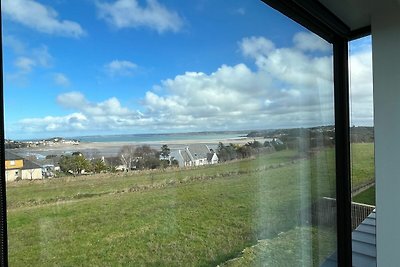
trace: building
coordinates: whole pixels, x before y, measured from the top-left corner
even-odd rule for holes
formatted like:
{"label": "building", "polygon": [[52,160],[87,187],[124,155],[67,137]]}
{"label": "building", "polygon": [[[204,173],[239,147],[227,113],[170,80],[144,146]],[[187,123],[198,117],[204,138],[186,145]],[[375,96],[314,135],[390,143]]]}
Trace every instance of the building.
{"label": "building", "polygon": [[25,159],[23,159],[23,166],[21,170],[21,179],[25,180],[42,179],[43,177],[43,171],[41,166],[29,160]]}
{"label": "building", "polygon": [[30,179],[28,180],[37,179],[43,179],[42,169],[39,165],[33,162],[15,154],[9,151],[5,151],[5,158],[6,180],[7,182],[25,179]]}
{"label": "building", "polygon": [[193,144],[188,146],[184,149],[178,151],[172,155],[178,162],[180,167],[195,166],[200,166],[205,165],[214,164],[218,163],[218,157],[216,153],[205,144]]}
{"label": "building", "polygon": [[5,173],[6,181],[16,181],[14,180],[22,179],[22,170],[24,162],[23,163],[23,158],[15,154],[8,151],[5,151]]}

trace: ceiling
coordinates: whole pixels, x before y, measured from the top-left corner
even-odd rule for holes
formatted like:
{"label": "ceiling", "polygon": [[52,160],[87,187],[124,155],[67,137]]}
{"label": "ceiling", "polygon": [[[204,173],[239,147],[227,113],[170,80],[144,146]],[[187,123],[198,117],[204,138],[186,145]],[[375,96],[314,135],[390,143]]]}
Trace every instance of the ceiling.
{"label": "ceiling", "polygon": [[319,0],[320,4],[321,3],[327,8],[348,26],[349,26],[351,30],[355,30],[363,28],[371,25],[371,0]]}

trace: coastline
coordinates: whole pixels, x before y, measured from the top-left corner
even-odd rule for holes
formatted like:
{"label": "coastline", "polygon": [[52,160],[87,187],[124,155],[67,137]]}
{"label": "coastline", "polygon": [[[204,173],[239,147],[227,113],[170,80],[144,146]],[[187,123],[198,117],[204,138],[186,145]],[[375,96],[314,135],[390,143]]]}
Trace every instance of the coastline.
{"label": "coastline", "polygon": [[263,143],[265,139],[261,137],[257,138],[238,137],[236,138],[214,139],[201,140],[197,139],[177,140],[157,141],[135,142],[118,141],[104,142],[81,142],[77,145],[69,144],[57,144],[50,146],[35,147],[27,148],[13,149],[16,153],[23,154],[39,154],[43,156],[53,154],[60,155],[77,151],[84,153],[92,152],[94,151],[103,156],[116,156],[123,146],[137,146],[148,145],[152,148],[159,150],[162,145],[166,144],[172,150],[184,149],[187,146],[193,144],[204,144],[209,146],[212,148],[216,148],[220,142],[226,145],[231,143],[236,144],[243,145],[249,142],[256,140]]}

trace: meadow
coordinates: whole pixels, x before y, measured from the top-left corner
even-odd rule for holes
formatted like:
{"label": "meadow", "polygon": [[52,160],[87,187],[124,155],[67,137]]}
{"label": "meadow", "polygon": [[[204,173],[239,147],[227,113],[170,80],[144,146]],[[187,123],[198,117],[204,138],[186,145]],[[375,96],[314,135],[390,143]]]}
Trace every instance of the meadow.
{"label": "meadow", "polygon": [[[335,197],[334,154],[332,148],[318,152],[310,158],[299,158],[296,151],[286,150],[249,159],[190,169],[173,169],[62,178],[39,181],[23,181],[7,184],[8,213],[9,259],[10,266],[215,266],[219,264],[237,266],[244,259],[246,264],[253,265],[263,259],[276,264],[270,266],[285,266],[290,263],[318,264],[335,250],[335,233],[332,227],[316,225],[311,225],[308,213],[311,203],[323,197]],[[360,174],[354,181],[358,184],[365,183],[364,174]],[[357,149],[368,149],[361,146]],[[301,258],[303,254],[309,256]]]}

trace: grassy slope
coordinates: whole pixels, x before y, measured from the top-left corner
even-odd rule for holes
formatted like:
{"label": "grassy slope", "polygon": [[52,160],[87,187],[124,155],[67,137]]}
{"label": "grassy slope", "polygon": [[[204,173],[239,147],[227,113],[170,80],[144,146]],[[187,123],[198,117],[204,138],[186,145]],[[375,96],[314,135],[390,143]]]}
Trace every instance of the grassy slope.
{"label": "grassy slope", "polygon": [[68,177],[38,181],[21,181],[17,183],[9,183],[7,186],[7,201],[8,208],[22,207],[68,200],[84,198],[94,196],[132,190],[138,187],[167,184],[173,181],[186,181],[194,178],[209,177],[215,177],[219,175],[226,175],[249,172],[257,169],[277,166],[283,162],[290,162],[296,153],[292,151],[284,151],[282,152],[266,155],[256,160],[246,160],[186,170],[178,170],[152,171],[137,173],[129,173],[107,174],[90,176]]}
{"label": "grassy slope", "polygon": [[[161,173],[149,173],[132,177],[77,180],[60,180],[58,186],[56,180],[37,184],[22,184],[11,186],[8,192],[11,199],[9,213],[10,263],[14,266],[52,266],[61,263],[65,266],[89,265],[133,265],[167,265],[196,266],[214,265],[236,256],[243,248],[251,245],[261,238],[271,238],[296,226],[298,222],[299,210],[308,205],[309,196],[332,195],[334,188],[332,172],[333,153],[323,154],[313,161],[302,161],[277,168],[269,168],[281,161],[290,162],[293,155],[286,151],[256,159],[199,169]],[[62,187],[64,199],[73,199],[77,192],[96,193],[124,188],[135,183],[155,183],[170,179],[180,180],[187,179],[187,183],[177,183],[161,188],[150,188],[144,191],[101,195],[83,198],[67,202],[54,202],[55,191]],[[38,204],[37,198],[43,200],[47,198],[49,205],[28,206],[34,203]],[[317,173],[322,179],[311,181],[307,177],[317,177]],[[190,181],[190,177],[202,177]],[[317,161],[325,166],[316,166]]]}
{"label": "grassy slope", "polygon": [[365,191],[353,197],[353,201],[355,202],[362,203],[375,206],[375,186],[373,186]]}
{"label": "grassy slope", "polygon": [[352,175],[352,187],[356,187],[374,180],[375,179],[374,168],[374,143],[357,143],[351,145]]}
{"label": "grassy slope", "polygon": [[[322,152],[314,159],[291,163],[294,153],[289,150],[254,159],[189,170],[158,171],[132,175],[105,175],[93,177],[66,178],[43,181],[9,184],[7,188],[10,262],[11,266],[52,266],[56,265],[71,266],[125,265],[170,266],[205,266],[214,265],[237,256],[243,248],[253,245],[260,239],[271,238],[298,225],[299,211],[309,205],[310,197],[333,196],[335,188],[334,173],[334,155],[332,151]],[[315,237],[324,240],[324,233]],[[276,168],[283,161],[288,164]],[[293,239],[293,244],[300,242]]]}
{"label": "grassy slope", "polygon": [[319,266],[323,263],[325,256],[330,254],[336,248],[335,234],[332,230],[314,227],[306,227],[297,227],[287,232],[279,234],[278,236],[272,239],[261,240],[254,246],[244,249],[239,257],[228,261],[221,265],[221,267],[261,266],[289,266]]}

